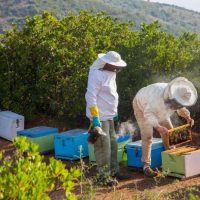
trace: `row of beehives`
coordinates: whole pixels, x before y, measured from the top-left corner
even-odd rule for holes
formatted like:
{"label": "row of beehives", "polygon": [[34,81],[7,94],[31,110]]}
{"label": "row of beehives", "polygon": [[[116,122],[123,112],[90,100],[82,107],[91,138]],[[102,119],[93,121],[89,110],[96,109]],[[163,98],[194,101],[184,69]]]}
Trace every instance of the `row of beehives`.
{"label": "row of beehives", "polygon": [[[26,136],[30,141],[35,143],[39,145],[39,151],[42,153],[54,150],[55,157],[60,159],[75,160],[89,156],[89,160],[95,163],[94,149],[93,145],[88,143],[88,134],[87,130],[83,129],[73,129],[65,132],[59,133],[57,128],[44,126],[40,126],[27,129],[24,129],[24,117],[15,113],[8,111],[0,112],[0,136],[8,140],[12,140],[15,136]],[[154,168],[162,166],[163,172],[169,175],[182,178],[183,177],[189,177],[200,174],[200,148],[188,146],[184,146],[170,150],[164,151],[164,147],[161,138],[154,138],[153,141],[151,151],[151,158],[152,162],[151,167]],[[141,168],[142,166],[141,158],[142,154],[141,140],[132,142],[132,136],[127,134],[128,135],[122,136],[117,137],[118,149],[118,161],[130,167]]]}

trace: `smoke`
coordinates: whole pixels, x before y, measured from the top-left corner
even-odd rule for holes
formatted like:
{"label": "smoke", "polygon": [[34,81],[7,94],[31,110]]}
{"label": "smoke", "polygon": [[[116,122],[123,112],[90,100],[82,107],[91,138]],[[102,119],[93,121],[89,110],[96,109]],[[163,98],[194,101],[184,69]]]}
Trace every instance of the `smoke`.
{"label": "smoke", "polygon": [[197,90],[198,91],[200,91],[200,87],[199,76],[196,75],[200,73],[198,72],[200,71],[194,70],[193,71],[183,72],[178,73],[170,75],[170,76],[156,75],[152,75],[151,79],[152,81],[152,83],[163,82],[168,83],[174,79],[175,78],[180,77],[184,77],[188,79],[189,81],[193,83]]}
{"label": "smoke", "polygon": [[118,135],[121,136],[129,134],[134,135],[135,133],[136,128],[132,121],[130,120],[120,123],[120,125],[118,127]]}

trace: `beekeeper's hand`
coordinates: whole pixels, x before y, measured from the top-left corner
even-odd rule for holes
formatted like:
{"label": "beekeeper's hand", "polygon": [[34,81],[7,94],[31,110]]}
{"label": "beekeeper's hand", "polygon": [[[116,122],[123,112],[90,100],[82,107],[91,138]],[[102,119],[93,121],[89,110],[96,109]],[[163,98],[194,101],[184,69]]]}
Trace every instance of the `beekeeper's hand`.
{"label": "beekeeper's hand", "polygon": [[162,136],[160,137],[164,136],[167,136],[168,134],[168,129],[166,127],[158,125],[158,126],[154,128],[159,132],[159,134]]}
{"label": "beekeeper's hand", "polygon": [[90,108],[90,110],[92,117],[92,122],[93,128],[97,127],[101,127],[101,123],[99,117],[98,107],[96,106],[94,106]]}
{"label": "beekeeper's hand", "polygon": [[194,124],[194,120],[190,117],[186,118],[188,124],[190,124],[191,128]]}

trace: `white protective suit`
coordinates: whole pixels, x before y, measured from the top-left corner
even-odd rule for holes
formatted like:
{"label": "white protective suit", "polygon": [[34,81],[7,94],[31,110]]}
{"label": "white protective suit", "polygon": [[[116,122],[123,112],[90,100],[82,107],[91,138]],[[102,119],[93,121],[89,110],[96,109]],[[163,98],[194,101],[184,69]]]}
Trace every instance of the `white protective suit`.
{"label": "white protective suit", "polygon": [[92,106],[97,106],[99,111],[99,117],[100,121],[112,120],[117,114],[118,100],[118,96],[116,82],[116,72],[112,72],[108,71],[102,69],[106,63],[99,59],[97,59],[91,67],[90,70],[88,80],[88,84],[87,91],[85,96],[87,105],[86,106],[86,116],[92,121],[92,117],[89,108],[94,107]]}
{"label": "white protective suit", "polygon": [[143,150],[142,161],[143,163],[150,164],[151,162],[151,148],[153,133],[153,128],[154,128],[158,125],[164,126],[168,129],[172,128],[173,126],[170,119],[170,116],[176,111],[178,115],[184,118],[190,117],[190,113],[186,108],[182,108],[178,110],[174,110],[170,109],[164,102],[164,100],[168,98],[169,94],[168,95],[169,88],[168,83],[156,83],[151,85],[150,85],[139,90],[135,97],[133,101],[133,107],[135,116],[140,129],[142,141],[142,152]]}
{"label": "white protective suit", "polygon": [[[141,89],[136,95],[134,99],[134,100],[137,104],[139,109],[143,112],[145,120],[153,127],[156,127],[159,123],[167,120],[167,121],[171,123],[170,116],[176,111],[167,107],[164,102],[164,99],[167,98],[167,94],[164,95],[165,88],[167,90],[168,83],[156,83],[151,85],[150,85]],[[185,108],[184,108],[177,110],[178,115],[185,118],[186,116],[190,116],[190,112]]]}
{"label": "white protective suit", "polygon": [[107,71],[102,69],[106,63],[98,58],[93,64],[90,68],[90,72],[89,73],[87,90],[85,95],[86,101],[86,115],[92,122],[92,116],[89,108],[96,106],[98,107],[99,114],[99,118],[101,122],[101,127],[104,132],[107,136],[102,136],[98,138],[98,139],[94,144],[94,152],[96,160],[98,172],[103,178],[105,174],[114,174],[119,172],[119,165],[117,159],[117,145],[113,119],[117,114],[118,100],[118,96],[116,82],[116,72]]}

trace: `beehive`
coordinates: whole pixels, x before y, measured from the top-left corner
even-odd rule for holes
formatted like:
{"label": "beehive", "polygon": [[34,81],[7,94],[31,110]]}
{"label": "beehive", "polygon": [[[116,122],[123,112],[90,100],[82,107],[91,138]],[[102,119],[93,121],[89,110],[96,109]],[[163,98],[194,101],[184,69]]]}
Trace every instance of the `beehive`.
{"label": "beehive", "polygon": [[[127,144],[126,147],[128,159],[128,165],[129,167],[142,168],[143,166],[142,159],[141,161],[142,155],[142,140],[137,140],[139,141],[132,142]],[[161,152],[165,150],[164,149],[163,142],[161,138],[153,138],[152,142],[151,151],[151,166],[152,168],[156,168],[161,166]]]}
{"label": "beehive", "polygon": [[25,130],[24,129],[24,116],[19,115],[16,113],[9,111],[1,111],[0,114],[0,137],[1,137],[8,140],[12,141],[17,135],[17,131]]}
{"label": "beehive", "polygon": [[28,140],[33,143],[38,144],[39,148],[38,150],[43,153],[46,152],[50,151],[54,149],[54,135],[58,133],[58,128],[52,127],[42,126],[38,126],[36,127],[35,127],[23,130],[22,131],[18,131],[17,134],[19,136],[23,136],[27,137]]}
{"label": "beehive", "polygon": [[[127,155],[125,147],[128,143],[132,142],[132,136],[129,134],[128,134],[124,136],[120,136],[116,139],[117,143],[117,156],[118,162],[123,164],[126,165],[127,165]],[[94,152],[94,145],[90,143],[88,143],[89,157],[90,162],[96,162],[96,160]]]}
{"label": "beehive", "polygon": [[197,147],[186,145],[187,144],[192,141],[192,133],[190,124],[186,124],[169,130],[169,134],[164,138],[164,142],[165,148],[170,150],[163,151],[162,154],[162,166],[163,172],[167,175],[182,178],[186,178],[200,174],[200,147]]}
{"label": "beehive", "polygon": [[73,129],[55,135],[54,137],[55,157],[57,158],[69,160],[75,160],[89,156],[88,155],[88,131],[85,129]]}
{"label": "beehive", "polygon": [[181,178],[186,178],[200,174],[200,148],[198,147],[186,146],[182,146],[184,147],[180,147],[162,152],[162,164],[163,172],[167,175],[176,177]]}

